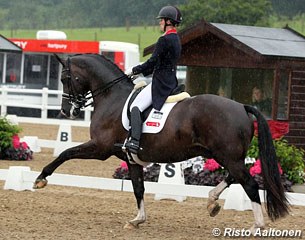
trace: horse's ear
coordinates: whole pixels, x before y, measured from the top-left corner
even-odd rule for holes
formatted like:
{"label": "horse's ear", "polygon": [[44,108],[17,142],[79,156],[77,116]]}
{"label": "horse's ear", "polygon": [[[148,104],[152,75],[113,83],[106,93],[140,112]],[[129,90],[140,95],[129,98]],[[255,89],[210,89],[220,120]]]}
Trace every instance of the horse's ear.
{"label": "horse's ear", "polygon": [[64,68],[66,67],[65,61],[56,54],[54,54],[55,58],[61,63]]}

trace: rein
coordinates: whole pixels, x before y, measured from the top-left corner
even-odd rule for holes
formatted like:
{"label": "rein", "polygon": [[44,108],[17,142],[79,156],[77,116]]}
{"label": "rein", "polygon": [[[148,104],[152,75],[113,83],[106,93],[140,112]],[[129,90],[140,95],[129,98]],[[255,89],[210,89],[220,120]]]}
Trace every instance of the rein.
{"label": "rein", "polygon": [[[108,83],[101,87],[96,89],[93,92],[92,90],[91,95],[92,96],[86,97],[87,102],[90,99],[95,97],[105,92],[122,80],[127,77],[127,78],[129,78],[125,75],[122,76],[117,78]],[[85,107],[86,107],[93,104],[93,102],[90,103],[84,106]],[[88,95],[90,94],[90,93],[85,94]]]}

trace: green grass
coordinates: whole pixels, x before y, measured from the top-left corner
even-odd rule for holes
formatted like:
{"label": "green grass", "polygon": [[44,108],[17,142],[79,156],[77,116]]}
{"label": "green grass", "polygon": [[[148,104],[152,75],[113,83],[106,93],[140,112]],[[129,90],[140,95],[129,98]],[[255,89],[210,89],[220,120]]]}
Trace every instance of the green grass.
{"label": "green grass", "polygon": [[[139,45],[140,49],[141,61],[143,61],[149,57],[142,57],[143,52],[144,48],[156,42],[158,38],[161,34],[159,30],[159,26],[137,26],[133,26],[127,31],[126,27],[110,28],[99,28],[77,29],[55,29],[57,30],[64,31],[67,35],[68,40],[75,40],[98,41],[106,40],[111,41],[120,41],[134,43]],[[305,35],[305,14],[297,16],[292,20],[288,19],[280,19],[270,16],[270,21],[272,22],[271,27],[283,28],[287,23],[290,27],[304,35]],[[37,30],[0,30],[0,34],[8,38],[24,38],[35,39]]]}
{"label": "green grass", "polygon": [[280,20],[274,23],[274,27],[280,27],[280,28],[284,27],[288,24],[289,27],[302,34],[303,35],[305,35],[305,19],[301,21],[285,20]]}
{"label": "green grass", "polygon": [[303,35],[305,35],[305,14],[301,14],[303,15],[297,15],[295,16],[291,19],[288,18],[283,16],[282,17],[274,16],[274,15],[269,17],[269,22],[273,23],[271,25],[272,27],[281,28],[285,27],[288,24],[289,27],[302,34]]}
{"label": "green grass", "polygon": [[[149,26],[147,27],[132,27],[127,31],[126,27],[114,28],[99,28],[77,29],[55,29],[65,32],[68,40],[75,40],[98,41],[120,41],[134,43],[139,45],[140,49],[141,57],[141,61],[147,59],[147,57],[143,58],[142,55],[144,48],[156,42],[158,38],[161,34],[158,27]],[[0,30],[0,34],[7,38],[24,38],[35,39],[37,30],[16,30],[12,31],[8,30]]]}

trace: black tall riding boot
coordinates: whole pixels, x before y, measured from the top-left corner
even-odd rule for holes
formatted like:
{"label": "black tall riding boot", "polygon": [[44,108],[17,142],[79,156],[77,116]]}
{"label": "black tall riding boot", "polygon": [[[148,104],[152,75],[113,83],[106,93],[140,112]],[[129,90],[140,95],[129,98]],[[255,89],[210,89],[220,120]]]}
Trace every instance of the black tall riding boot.
{"label": "black tall riding boot", "polygon": [[133,107],[131,111],[130,123],[131,129],[131,136],[125,146],[129,149],[129,151],[135,154],[137,154],[140,147],[139,146],[140,139],[142,132],[142,126],[143,122],[142,121],[141,112],[138,107]]}

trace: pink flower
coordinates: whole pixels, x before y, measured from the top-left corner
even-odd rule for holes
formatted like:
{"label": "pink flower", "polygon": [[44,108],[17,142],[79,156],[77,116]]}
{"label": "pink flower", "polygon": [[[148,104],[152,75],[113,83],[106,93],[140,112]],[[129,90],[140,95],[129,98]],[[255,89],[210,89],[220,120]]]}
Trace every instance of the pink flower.
{"label": "pink flower", "polygon": [[124,161],[122,161],[120,165],[121,168],[128,169],[128,166],[126,162]]}
{"label": "pink flower", "polygon": [[213,172],[219,168],[220,168],[220,165],[213,159],[208,159],[205,161],[204,168],[206,170],[210,170],[208,171]]}
{"label": "pink flower", "polygon": [[[249,171],[251,176],[254,176],[258,174],[261,174],[261,162],[259,158],[250,169]],[[278,168],[281,175],[283,174],[283,171],[279,163],[278,164]]]}
{"label": "pink flower", "polygon": [[254,176],[261,173],[261,163],[259,159],[258,159],[250,169],[249,172],[250,170],[250,175],[253,176]]}
{"label": "pink flower", "polygon": [[280,174],[281,176],[283,173],[283,171],[280,165],[280,163],[278,163],[278,166]]}
{"label": "pink flower", "polygon": [[21,142],[21,145],[23,149],[28,149],[29,148],[27,143],[25,142]]}
{"label": "pink flower", "polygon": [[13,147],[15,148],[19,148],[20,144],[20,140],[18,135],[14,135],[12,138]]}

